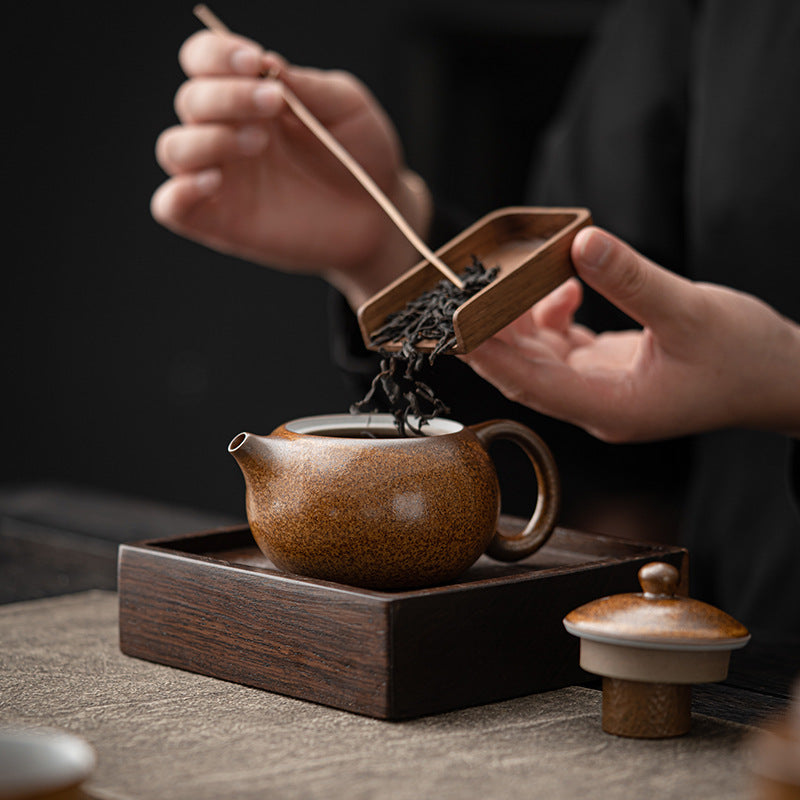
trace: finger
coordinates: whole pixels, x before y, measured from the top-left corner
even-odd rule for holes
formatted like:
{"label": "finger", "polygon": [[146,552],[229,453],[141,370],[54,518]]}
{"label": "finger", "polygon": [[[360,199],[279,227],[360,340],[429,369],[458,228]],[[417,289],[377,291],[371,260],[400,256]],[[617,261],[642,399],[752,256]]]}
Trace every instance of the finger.
{"label": "finger", "polygon": [[597,337],[593,331],[585,326],[578,324],[572,324],[567,332],[567,338],[570,344],[573,349],[584,347],[594,342]]}
{"label": "finger", "polygon": [[262,125],[245,125],[238,128],[226,125],[207,125],[176,126],[165,131],[159,136],[156,145],[156,158],[161,167],[170,175],[199,171],[216,166],[237,157],[251,157],[257,155],[267,147],[268,133]]}
{"label": "finger", "polygon": [[272,79],[211,77],[188,80],[179,88],[175,98],[175,110],[180,120],[187,124],[214,122],[237,124],[253,120],[275,119],[286,107],[278,82]]}
{"label": "finger", "polygon": [[498,338],[509,343],[524,337],[534,336],[538,331],[533,319],[533,314],[531,309],[529,309],[495,334],[493,338]]}
{"label": "finger", "polygon": [[581,285],[575,278],[570,278],[533,306],[532,312],[534,321],[537,326],[553,329],[562,333],[566,333],[573,321],[575,313],[582,301],[582,290]]}
{"label": "finger", "polygon": [[586,378],[562,361],[550,358],[544,346],[538,353],[535,347],[526,348],[524,355],[515,347],[493,338],[462,358],[482,377],[490,382],[507,398],[553,417],[572,422],[579,422],[587,417],[587,405],[603,402],[597,392],[589,390]]}
{"label": "finger", "polygon": [[567,363],[528,351],[523,355],[515,348],[493,338],[462,358],[482,377],[491,383],[507,398],[546,415],[580,426],[597,437],[609,441],[626,439],[630,425],[626,415],[633,389],[626,369],[599,369],[588,372],[580,372]]}
{"label": "finger", "polygon": [[581,282],[571,278],[534,305],[533,307],[500,331],[495,336],[505,342],[518,345],[533,338],[549,343],[556,353],[566,352],[573,348],[587,344],[594,339],[594,333],[587,328],[574,322],[574,315],[582,302],[583,292]]}
{"label": "finger", "polygon": [[533,312],[529,311],[494,335],[494,338],[510,346],[527,358],[546,358],[568,361],[577,349],[592,344],[595,338],[592,332],[581,326],[572,324],[565,331],[536,325],[533,320]]}
{"label": "finger", "polygon": [[244,37],[234,34],[225,34],[202,30],[194,34],[185,41],[179,52],[179,63],[187,76],[222,76],[234,74],[256,77],[261,73],[264,50],[260,45]]}
{"label": "finger", "polygon": [[189,221],[194,212],[217,193],[222,183],[222,172],[214,168],[197,173],[178,176],[170,179],[158,188],[151,199],[151,213],[155,220],[176,233],[185,234],[189,229]]}
{"label": "finger", "polygon": [[271,73],[278,76],[308,106],[309,110],[323,122],[330,123],[351,114],[360,107],[365,107],[369,93],[365,86],[350,73],[339,70],[323,70],[289,65],[285,59],[274,51],[265,51],[258,44],[238,35],[203,30],[189,37],[180,50],[179,60],[186,74],[192,77],[221,77],[233,74],[254,77]]}
{"label": "finger", "polygon": [[591,227],[579,231],[572,244],[571,254],[578,276],[633,319],[662,336],[685,335],[696,329],[696,291],[693,283],[655,264],[615,237],[598,228]]}
{"label": "finger", "polygon": [[586,341],[573,347],[566,362],[573,368],[588,374],[597,369],[597,364],[602,364],[604,369],[611,369],[628,370],[635,361],[635,356],[642,348],[642,333],[638,331],[612,331],[597,337],[592,337]]}
{"label": "finger", "polygon": [[521,334],[511,337],[499,337],[505,342],[513,347],[526,357],[549,357],[564,361],[568,360],[576,345],[572,337],[548,328],[535,328],[533,332],[528,334]]}

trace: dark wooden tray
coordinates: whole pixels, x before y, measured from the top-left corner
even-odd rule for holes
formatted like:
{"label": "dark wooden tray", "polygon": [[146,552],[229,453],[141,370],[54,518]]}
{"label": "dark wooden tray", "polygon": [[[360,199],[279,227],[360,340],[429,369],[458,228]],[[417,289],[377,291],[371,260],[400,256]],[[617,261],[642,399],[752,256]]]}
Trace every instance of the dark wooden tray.
{"label": "dark wooden tray", "polygon": [[247,526],[121,545],[119,555],[120,647],[128,655],[379,718],[402,719],[491,702],[582,682],[590,678],[578,667],[578,641],[563,630],[562,619],[571,609],[600,596],[638,589],[637,570],[649,560],[665,560],[687,574],[685,549],[638,543],[559,528],[536,555],[515,564],[501,564],[483,556],[457,583],[424,590],[382,592],[354,588],[282,573],[259,552]]}

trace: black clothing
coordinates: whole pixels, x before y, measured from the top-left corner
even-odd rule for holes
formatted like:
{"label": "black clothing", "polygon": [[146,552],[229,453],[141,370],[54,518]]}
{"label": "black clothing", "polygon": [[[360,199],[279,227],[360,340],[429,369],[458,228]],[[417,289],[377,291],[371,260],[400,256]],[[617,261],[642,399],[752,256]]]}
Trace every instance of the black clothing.
{"label": "black clothing", "polygon": [[[800,214],[800,19],[799,4],[779,1],[711,0],[697,4],[638,0],[621,4],[606,21],[575,90],[544,147],[530,195],[542,204],[582,204],[591,208],[596,222],[621,236],[657,262],[696,279],[727,285],[756,295],[793,320],[800,320],[800,272],[794,239]],[[790,444],[784,437],[748,431],[721,431],[695,438],[684,538],[690,552],[693,594],[718,605],[755,628],[800,633],[800,519],[788,481]]]}
{"label": "black clothing", "polygon": [[[800,263],[793,244],[800,213],[800,4],[785,0],[710,0],[701,3],[630,0],[615,7],[603,23],[561,112],[539,150],[528,199],[531,205],[586,206],[597,222],[664,266],[693,278],[734,287],[760,297],[786,316],[800,321]],[[797,484],[797,449],[787,437],[750,431],[718,431],[670,444],[629,446],[605,446],[571,427],[545,419],[507,401],[455,360],[443,357],[430,378],[452,410],[451,416],[467,424],[502,415],[528,423],[550,443],[562,470],[568,510],[600,493],[666,491],[675,503],[686,499],[682,542],[689,548],[692,594],[727,611],[760,635],[778,632],[800,637],[800,488]],[[631,326],[631,322],[589,291],[580,318],[594,329]],[[372,378],[376,368],[372,360],[362,364],[363,374]],[[360,339],[349,346],[351,370]],[[514,500],[503,484],[505,509]]]}

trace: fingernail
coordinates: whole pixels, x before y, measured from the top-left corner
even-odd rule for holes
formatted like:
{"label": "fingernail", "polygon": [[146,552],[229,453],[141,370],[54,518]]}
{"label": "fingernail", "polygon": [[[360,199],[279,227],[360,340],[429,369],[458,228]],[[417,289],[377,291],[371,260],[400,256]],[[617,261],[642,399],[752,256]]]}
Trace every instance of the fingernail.
{"label": "fingernail", "polygon": [[580,258],[584,267],[591,269],[596,269],[602,266],[606,261],[611,248],[611,240],[601,233],[593,231],[584,235],[583,240],[580,244]]}
{"label": "fingernail", "polygon": [[212,194],[220,187],[222,180],[222,174],[220,169],[216,168],[211,168],[197,173],[194,177],[195,186],[201,194],[206,195]]}
{"label": "fingernail", "polygon": [[258,75],[261,63],[261,54],[251,49],[243,48],[233,52],[230,59],[231,66],[234,71],[240,74],[251,75]]}
{"label": "fingernail", "polygon": [[250,126],[244,126],[237,131],[236,136],[239,151],[244,155],[255,155],[262,151],[266,145],[268,136],[266,131],[262,128],[257,126],[252,125]]}
{"label": "fingernail", "polygon": [[264,81],[254,90],[253,97],[253,101],[256,108],[264,115],[272,115],[276,113],[280,107],[282,98],[280,88],[275,81]]}

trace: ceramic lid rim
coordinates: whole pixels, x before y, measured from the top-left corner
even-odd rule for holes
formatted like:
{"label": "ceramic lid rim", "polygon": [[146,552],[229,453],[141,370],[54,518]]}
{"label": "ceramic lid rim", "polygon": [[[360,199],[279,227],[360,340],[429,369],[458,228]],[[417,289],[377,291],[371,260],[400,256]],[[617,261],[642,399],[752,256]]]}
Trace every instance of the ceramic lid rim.
{"label": "ceramic lid rim", "polygon": [[745,646],[752,639],[750,634],[740,637],[720,639],[674,637],[669,639],[650,639],[639,636],[631,636],[621,635],[613,636],[599,634],[593,631],[588,631],[581,626],[570,622],[565,619],[562,623],[569,633],[578,637],[605,644],[624,646],[634,646],[646,649],[651,649],[677,651],[695,651],[728,650],[738,649]]}

